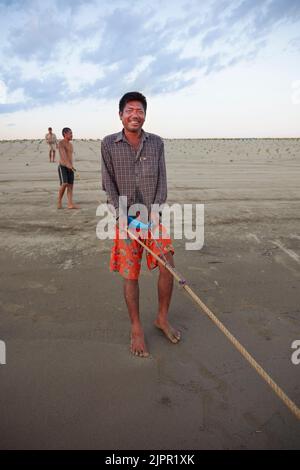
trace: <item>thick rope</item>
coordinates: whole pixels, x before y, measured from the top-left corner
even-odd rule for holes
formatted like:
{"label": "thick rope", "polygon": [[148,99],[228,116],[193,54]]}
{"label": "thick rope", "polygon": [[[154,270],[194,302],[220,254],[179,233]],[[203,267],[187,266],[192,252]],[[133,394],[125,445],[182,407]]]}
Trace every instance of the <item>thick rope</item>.
{"label": "thick rope", "polygon": [[225,335],[229,340],[244,357],[256,371],[266,382],[283,402],[298,419],[300,419],[300,410],[298,407],[286,394],[274,381],[269,375],[257,362],[243,346],[230,332],[214,314],[201,300],[188,285],[186,281],[182,284],[182,278],[168,262],[157,255],[138,237],[130,231],[128,230],[129,235],[139,243],[146,250],[171,273],[181,286],[192,298],[200,308],[214,323]]}

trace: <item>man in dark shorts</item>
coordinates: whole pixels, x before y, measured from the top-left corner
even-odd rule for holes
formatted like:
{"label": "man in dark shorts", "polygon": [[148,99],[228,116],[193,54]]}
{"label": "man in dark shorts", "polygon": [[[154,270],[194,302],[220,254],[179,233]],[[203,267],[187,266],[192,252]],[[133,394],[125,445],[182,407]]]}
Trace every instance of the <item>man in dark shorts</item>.
{"label": "man in dark shorts", "polygon": [[58,172],[60,181],[60,186],[57,205],[58,209],[62,209],[62,199],[66,189],[67,189],[67,205],[68,209],[78,209],[79,207],[73,203],[73,188],[74,180],[73,157],[73,147],[71,141],[73,137],[71,129],[66,127],[62,131],[63,139],[59,143],[58,147],[59,149],[60,159],[58,168]]}
{"label": "man in dark shorts", "polygon": [[[103,139],[101,147],[102,159],[102,186],[107,194],[108,202],[114,206],[118,218],[119,210],[119,196],[126,196],[129,205],[142,204],[149,210],[152,204],[161,204],[165,203],[167,195],[166,173],[163,141],[159,136],[145,132],[142,128],[145,120],[147,104],[146,99],[141,93],[135,92],[125,93],[119,104],[119,115],[123,125],[123,131],[107,136]],[[146,358],[149,354],[145,343],[143,329],[140,321],[139,302],[139,288],[138,279],[140,271],[142,254],[143,250],[137,241],[131,238],[121,239],[117,222],[114,244],[111,255],[110,270],[119,272],[124,279],[124,295],[131,322],[131,352],[135,355]],[[177,343],[180,339],[180,332],[168,323],[168,312],[172,294],[173,284],[173,277],[165,267],[150,255],[147,259],[148,268],[153,269],[159,265],[158,294],[159,305],[154,325],[161,330],[172,343]],[[158,256],[162,252],[170,264],[174,266],[173,258],[174,250],[172,243],[168,234],[154,243],[149,232],[140,237]],[[163,233],[164,228],[157,222]],[[160,246],[159,252],[156,246]]]}

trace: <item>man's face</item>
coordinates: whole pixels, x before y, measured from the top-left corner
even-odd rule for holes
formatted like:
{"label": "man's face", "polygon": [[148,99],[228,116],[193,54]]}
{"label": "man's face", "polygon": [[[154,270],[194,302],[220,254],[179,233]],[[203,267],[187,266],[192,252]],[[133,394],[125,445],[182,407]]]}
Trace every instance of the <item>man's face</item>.
{"label": "man's face", "polygon": [[145,119],[145,112],[142,103],[138,101],[129,101],[125,106],[123,112],[120,112],[119,115],[125,130],[138,133],[141,129],[144,123]]}
{"label": "man's face", "polygon": [[64,136],[66,140],[71,141],[73,137],[72,132],[73,131],[70,131],[66,132]]}

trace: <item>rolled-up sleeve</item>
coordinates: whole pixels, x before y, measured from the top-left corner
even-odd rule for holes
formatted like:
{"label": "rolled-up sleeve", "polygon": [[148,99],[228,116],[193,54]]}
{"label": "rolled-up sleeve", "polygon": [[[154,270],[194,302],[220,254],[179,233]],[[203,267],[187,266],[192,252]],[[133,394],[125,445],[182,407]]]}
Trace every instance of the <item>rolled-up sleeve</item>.
{"label": "rolled-up sleeve", "polygon": [[101,162],[102,184],[102,189],[106,192],[108,201],[106,202],[112,204],[115,208],[118,215],[119,201],[119,194],[116,182],[110,153],[107,147],[102,140],[101,147]]}

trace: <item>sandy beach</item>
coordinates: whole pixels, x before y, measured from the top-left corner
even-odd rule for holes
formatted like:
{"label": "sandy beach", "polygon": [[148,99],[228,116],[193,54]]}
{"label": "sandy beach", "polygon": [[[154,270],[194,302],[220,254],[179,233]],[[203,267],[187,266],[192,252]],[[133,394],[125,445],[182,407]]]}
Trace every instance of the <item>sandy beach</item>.
{"label": "sandy beach", "polygon": [[[75,164],[82,177],[75,182],[74,197],[81,210],[56,210],[58,183],[57,164],[49,163],[47,146],[43,140],[0,141],[1,241],[0,339],[6,343],[6,365],[0,365],[0,449],[300,449],[299,422],[222,334],[176,285],[169,318],[182,332],[182,341],[177,345],[170,344],[154,327],[157,272],[149,273],[144,264],[140,281],[142,319],[151,356],[148,360],[134,357],[129,353],[129,320],[123,299],[121,277],[109,272],[110,240],[101,241],[96,238],[97,206],[107,198],[101,189],[100,156],[100,140],[74,140]],[[165,144],[168,180],[168,203],[201,203],[205,205],[205,244],[200,251],[185,251],[185,240],[174,240],[176,266],[199,296],[293,400],[300,407],[300,366],[291,362],[291,343],[300,338],[300,139],[207,139],[166,140]]]}

